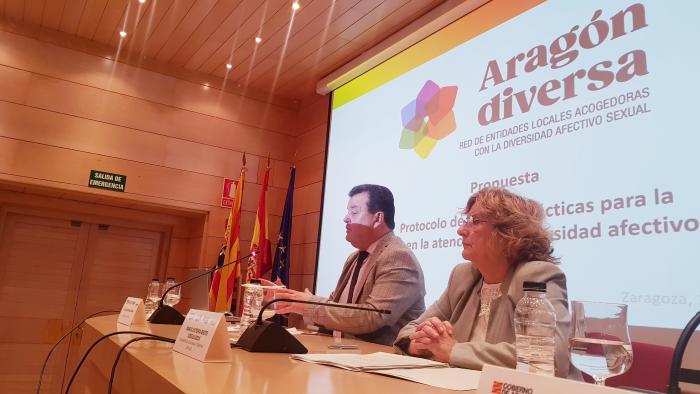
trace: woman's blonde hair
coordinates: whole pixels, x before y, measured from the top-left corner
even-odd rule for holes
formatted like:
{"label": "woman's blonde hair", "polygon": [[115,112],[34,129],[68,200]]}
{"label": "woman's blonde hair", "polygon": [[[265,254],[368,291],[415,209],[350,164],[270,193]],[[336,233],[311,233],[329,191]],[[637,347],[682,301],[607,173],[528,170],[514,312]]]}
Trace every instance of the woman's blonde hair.
{"label": "woman's blonde hair", "polygon": [[480,218],[493,225],[504,249],[504,253],[509,262],[516,263],[531,261],[547,261],[558,264],[558,259],[552,255],[553,251],[551,244],[551,235],[544,225],[544,210],[539,203],[531,199],[523,197],[511,192],[504,188],[489,187],[480,190],[469,198],[466,209],[467,213],[478,202],[479,208],[484,211]]}

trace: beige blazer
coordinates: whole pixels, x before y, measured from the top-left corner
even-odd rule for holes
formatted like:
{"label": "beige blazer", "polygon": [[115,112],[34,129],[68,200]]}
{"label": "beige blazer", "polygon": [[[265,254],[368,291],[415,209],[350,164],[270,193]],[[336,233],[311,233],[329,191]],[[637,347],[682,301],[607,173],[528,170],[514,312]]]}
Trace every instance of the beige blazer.
{"label": "beige blazer", "polygon": [[[391,314],[387,315],[369,311],[363,311],[312,305],[307,305],[304,310],[304,321],[327,329],[343,331],[370,342],[391,345],[400,329],[409,322],[419,317],[425,310],[424,298],[425,292],[424,277],[420,266],[414,254],[400,238],[389,232],[378,240],[373,253],[368,256],[361,274],[357,282],[353,304],[360,306],[392,310]],[[316,297],[317,301],[339,302],[339,297],[352,275],[351,265],[356,260],[358,251],[354,251],[346,260],[335,290],[328,299]]]}
{"label": "beige blazer", "polygon": [[568,341],[570,322],[565,275],[558,265],[540,260],[516,265],[508,274],[501,286],[502,296],[492,302],[485,342],[469,342],[480,306],[480,291],[483,281],[479,270],[470,263],[460,264],[453,269],[446,289],[437,301],[432,305],[416,320],[411,322],[399,332],[395,345],[402,351],[406,352],[409,342],[408,337],[414,332],[417,324],[430,317],[435,316],[442,320],[447,320],[454,326],[454,334],[457,342],[451,353],[449,363],[454,366],[480,370],[484,364],[490,364],[514,368],[516,364],[514,327],[513,322],[515,305],[523,296],[522,286],[524,281],[547,282],[547,297],[555,308],[557,320],[555,360],[555,376],[579,378],[580,374],[575,368],[569,368]]}

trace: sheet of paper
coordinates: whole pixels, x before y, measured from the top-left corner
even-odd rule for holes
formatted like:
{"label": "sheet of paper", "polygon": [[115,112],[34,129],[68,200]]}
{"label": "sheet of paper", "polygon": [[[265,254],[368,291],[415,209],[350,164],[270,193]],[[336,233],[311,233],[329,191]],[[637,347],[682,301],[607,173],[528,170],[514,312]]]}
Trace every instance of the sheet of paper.
{"label": "sheet of paper", "polygon": [[457,368],[414,368],[410,369],[394,369],[386,370],[366,371],[366,372],[396,377],[423,384],[451,390],[460,391],[474,390],[478,388],[481,372],[479,371]]}
{"label": "sheet of paper", "polygon": [[448,367],[443,363],[426,359],[382,352],[370,353],[372,354],[340,353],[306,354],[292,355],[291,357],[298,360],[335,366],[346,369],[358,371],[362,371],[382,369],[409,368]]}

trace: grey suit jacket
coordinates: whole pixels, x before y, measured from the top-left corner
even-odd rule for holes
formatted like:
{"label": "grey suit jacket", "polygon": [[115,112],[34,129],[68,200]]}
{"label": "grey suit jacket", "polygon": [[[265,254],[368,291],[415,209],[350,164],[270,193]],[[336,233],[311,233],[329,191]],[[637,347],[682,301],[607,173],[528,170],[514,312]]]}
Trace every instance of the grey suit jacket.
{"label": "grey suit jacket", "polygon": [[480,306],[480,291],[483,281],[479,270],[470,263],[460,264],[453,269],[447,288],[437,301],[426,310],[417,320],[413,321],[401,330],[395,343],[398,348],[405,352],[409,343],[408,337],[415,332],[417,324],[434,315],[443,321],[448,320],[454,327],[454,335],[457,341],[450,355],[449,363],[454,366],[481,370],[484,364],[489,364],[514,368],[516,364],[514,327],[513,322],[515,305],[523,296],[522,286],[524,281],[547,282],[547,297],[555,308],[557,320],[555,360],[555,376],[579,378],[579,372],[574,368],[569,369],[568,346],[568,339],[570,323],[565,276],[557,264],[540,261],[520,263],[511,269],[501,286],[502,296],[492,302],[485,341],[469,342]]}
{"label": "grey suit jacket", "polygon": [[[366,266],[357,282],[353,304],[360,306],[391,310],[391,314],[387,315],[369,311],[363,311],[312,305],[306,305],[303,315],[305,321],[331,330],[337,330],[352,334],[366,341],[389,345],[393,343],[399,330],[409,322],[419,317],[425,310],[424,298],[425,292],[423,273],[415,256],[400,238],[390,232],[378,240],[375,248],[364,263]],[[335,290],[328,299],[316,297],[318,301],[339,302],[339,297],[352,275],[351,267],[357,256],[358,250],[347,258]]]}

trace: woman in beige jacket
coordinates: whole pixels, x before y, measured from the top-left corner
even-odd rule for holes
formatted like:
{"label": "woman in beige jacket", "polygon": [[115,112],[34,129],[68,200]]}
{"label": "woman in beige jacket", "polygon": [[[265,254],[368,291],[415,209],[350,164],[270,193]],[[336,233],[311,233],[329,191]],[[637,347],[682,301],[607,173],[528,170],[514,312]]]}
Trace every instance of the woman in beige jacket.
{"label": "woman in beige jacket", "polygon": [[447,288],[437,301],[417,319],[409,323],[399,332],[395,345],[405,353],[446,362],[453,366],[472,369],[481,369],[485,363],[514,368],[516,363],[514,326],[513,321],[515,305],[523,296],[522,286],[525,280],[547,283],[547,297],[555,308],[557,321],[555,357],[555,375],[562,377],[579,377],[579,373],[572,367],[570,372],[567,345],[570,321],[565,276],[552,252],[550,235],[543,225],[544,214],[539,202],[516,195],[503,188],[485,188],[470,197],[465,210],[466,216],[458,230],[463,245],[462,257],[469,262],[456,266],[451,273]]}

